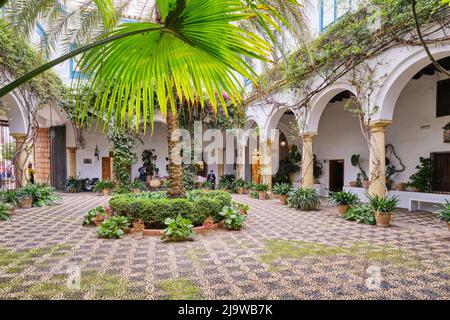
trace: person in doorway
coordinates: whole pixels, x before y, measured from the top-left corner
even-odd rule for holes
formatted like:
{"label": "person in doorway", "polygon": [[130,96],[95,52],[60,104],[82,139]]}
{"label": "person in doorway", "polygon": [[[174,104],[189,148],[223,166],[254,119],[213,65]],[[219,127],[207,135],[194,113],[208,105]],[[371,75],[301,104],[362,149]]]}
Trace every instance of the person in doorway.
{"label": "person in doorway", "polygon": [[213,170],[211,170],[207,177],[207,181],[211,183],[212,185],[212,189],[215,190],[216,181],[216,177]]}
{"label": "person in doorway", "polygon": [[143,182],[147,181],[146,180],[146,171],[144,166],[142,166],[138,169],[139,173],[139,180]]}
{"label": "person in doorway", "polygon": [[31,161],[28,165],[28,170],[27,168],[28,173],[28,177],[29,181],[31,184],[35,184],[35,169],[34,171]]}

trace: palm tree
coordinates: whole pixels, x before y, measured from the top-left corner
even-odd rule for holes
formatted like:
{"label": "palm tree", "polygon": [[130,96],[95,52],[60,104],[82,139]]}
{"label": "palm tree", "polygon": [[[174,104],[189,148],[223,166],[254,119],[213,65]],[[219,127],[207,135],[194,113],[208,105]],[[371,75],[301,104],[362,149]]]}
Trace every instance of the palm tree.
{"label": "palm tree", "polygon": [[[107,122],[114,121],[116,126],[128,126],[133,122],[137,130],[142,122],[145,131],[148,122],[153,127],[153,119],[156,105],[168,121],[169,156],[175,147],[171,139],[173,131],[178,128],[177,106],[184,101],[205,105],[205,101],[209,100],[215,112],[220,105],[226,112],[226,105],[222,92],[226,93],[234,103],[238,104],[242,102],[241,94],[242,88],[236,76],[241,75],[256,83],[256,75],[245,58],[258,59],[266,62],[272,46],[257,33],[240,27],[250,22],[261,24],[271,40],[273,30],[280,30],[279,25],[289,23],[270,3],[283,1],[249,0],[156,0],[156,9],[153,22],[147,21],[124,24],[106,32],[95,42],[57,59],[32,72],[22,79],[0,90],[0,96],[20,83],[60,62],[84,51],[78,69],[87,76],[87,80],[81,80],[76,87],[81,88],[83,82],[88,81],[89,92],[77,100],[73,108],[77,119],[82,125],[88,115],[102,118]],[[181,165],[169,160],[170,196],[177,197],[184,195]],[[92,96],[96,97],[92,106]],[[297,0],[288,0],[291,4]]]}

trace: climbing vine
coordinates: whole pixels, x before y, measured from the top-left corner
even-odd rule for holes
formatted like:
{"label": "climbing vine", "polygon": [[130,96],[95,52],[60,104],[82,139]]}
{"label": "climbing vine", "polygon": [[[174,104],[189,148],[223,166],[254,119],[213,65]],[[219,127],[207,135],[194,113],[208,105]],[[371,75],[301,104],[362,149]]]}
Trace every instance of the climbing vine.
{"label": "climbing vine", "polygon": [[135,148],[134,143],[134,138],[128,133],[124,129],[112,128],[107,133],[108,140],[112,143],[113,147],[112,150],[114,153],[113,165],[113,169],[117,181],[120,186],[124,186],[128,185],[131,179],[131,167],[136,160]]}

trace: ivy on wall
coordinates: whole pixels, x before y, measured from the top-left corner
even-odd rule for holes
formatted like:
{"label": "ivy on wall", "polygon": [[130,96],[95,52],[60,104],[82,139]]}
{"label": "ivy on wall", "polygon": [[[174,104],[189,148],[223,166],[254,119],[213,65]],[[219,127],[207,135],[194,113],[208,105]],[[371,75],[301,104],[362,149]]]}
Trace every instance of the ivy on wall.
{"label": "ivy on wall", "polygon": [[113,147],[112,151],[114,152],[113,169],[117,181],[120,186],[124,186],[128,185],[131,179],[131,166],[135,163],[136,159],[135,149],[134,138],[123,129],[111,128],[107,133],[108,140],[112,143]]}

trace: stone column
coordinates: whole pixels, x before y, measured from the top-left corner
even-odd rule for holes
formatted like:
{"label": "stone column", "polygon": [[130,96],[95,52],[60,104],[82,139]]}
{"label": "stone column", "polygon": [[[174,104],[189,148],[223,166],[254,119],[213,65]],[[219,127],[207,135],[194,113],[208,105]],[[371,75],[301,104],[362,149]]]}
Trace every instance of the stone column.
{"label": "stone column", "polygon": [[301,173],[301,184],[303,188],[313,188],[314,181],[313,170],[313,144],[314,134],[308,133],[303,134],[302,143],[303,141],[302,150]]}
{"label": "stone column", "polygon": [[369,150],[370,151],[369,170],[369,182],[370,182],[368,191],[370,195],[386,196],[386,183],[385,140],[385,128],[392,122],[386,121],[378,121],[370,124],[371,138]]}
{"label": "stone column", "polygon": [[16,181],[16,189],[25,186],[27,183],[26,171],[28,163],[27,162],[27,153],[25,149],[26,147],[24,144],[26,140],[26,134],[18,133],[11,133],[10,135],[15,139],[16,145],[16,155],[14,172]]}
{"label": "stone column", "polygon": [[77,177],[77,170],[76,155],[77,147],[67,147],[67,149],[69,152],[69,177]]}
{"label": "stone column", "polygon": [[224,149],[219,148],[215,150],[219,153],[218,159],[219,163],[218,164],[218,177],[216,177],[217,183],[224,174]]}
{"label": "stone column", "polygon": [[266,139],[264,143],[260,144],[262,145],[262,149],[260,153],[261,159],[260,157],[261,165],[261,183],[269,186],[269,193],[271,192],[272,188],[272,155],[271,150],[272,146],[272,142],[270,139]]}

